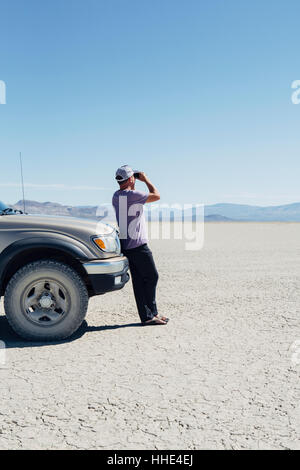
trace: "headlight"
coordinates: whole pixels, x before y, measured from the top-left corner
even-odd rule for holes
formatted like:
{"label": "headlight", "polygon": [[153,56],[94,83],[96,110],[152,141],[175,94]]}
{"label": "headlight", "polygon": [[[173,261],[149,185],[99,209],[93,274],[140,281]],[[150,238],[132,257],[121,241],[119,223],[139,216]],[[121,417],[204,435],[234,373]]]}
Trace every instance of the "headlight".
{"label": "headlight", "polygon": [[107,252],[116,253],[120,253],[120,244],[119,239],[116,233],[113,235],[106,235],[98,236],[93,238],[93,241],[99,249],[100,248],[102,251]]}

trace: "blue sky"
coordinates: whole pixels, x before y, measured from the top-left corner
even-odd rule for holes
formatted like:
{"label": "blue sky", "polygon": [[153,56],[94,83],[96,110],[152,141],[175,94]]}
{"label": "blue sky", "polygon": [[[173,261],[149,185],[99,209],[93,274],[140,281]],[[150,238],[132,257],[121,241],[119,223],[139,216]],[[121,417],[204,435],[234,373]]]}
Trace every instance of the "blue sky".
{"label": "blue sky", "polygon": [[200,203],[233,202],[264,205],[299,201],[300,148],[299,143],[300,105],[291,104],[292,82],[300,78],[299,43],[300,35],[299,24],[300,4],[299,0],[205,0],[51,0],[1,0],[0,5],[0,77],[7,85],[7,105],[0,105],[0,199],[13,203],[20,198],[18,156],[22,150],[27,199],[82,205],[108,202],[115,187],[114,172],[118,166],[127,163],[146,172],[161,191],[163,203]]}

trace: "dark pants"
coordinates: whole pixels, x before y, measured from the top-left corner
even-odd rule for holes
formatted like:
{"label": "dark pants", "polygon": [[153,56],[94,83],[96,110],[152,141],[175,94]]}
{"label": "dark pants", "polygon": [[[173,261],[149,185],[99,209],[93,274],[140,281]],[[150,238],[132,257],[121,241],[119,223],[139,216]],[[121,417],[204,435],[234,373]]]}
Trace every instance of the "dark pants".
{"label": "dark pants", "polygon": [[142,322],[144,322],[151,319],[158,314],[156,302],[156,288],[159,276],[155,265],[152,253],[147,244],[128,250],[122,250],[124,255],[128,258],[134,293],[139,315]]}

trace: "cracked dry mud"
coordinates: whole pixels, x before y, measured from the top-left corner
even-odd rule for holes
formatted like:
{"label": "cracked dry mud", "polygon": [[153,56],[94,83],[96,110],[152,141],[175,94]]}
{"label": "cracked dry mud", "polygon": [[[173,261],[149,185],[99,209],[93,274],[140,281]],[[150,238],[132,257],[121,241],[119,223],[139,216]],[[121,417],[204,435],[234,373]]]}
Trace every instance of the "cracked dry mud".
{"label": "cracked dry mud", "polygon": [[200,252],[184,251],[183,241],[152,241],[151,245],[160,274],[158,301],[161,313],[172,317],[168,326],[139,327],[130,283],[122,291],[91,299],[87,320],[74,339],[57,344],[26,343],[15,336],[8,327],[1,304],[0,339],[6,342],[6,367],[0,366],[0,449],[212,449],[299,448],[300,399],[299,364],[291,359],[291,345],[300,338],[299,290],[300,282],[300,224],[211,224],[205,226],[205,246]]}

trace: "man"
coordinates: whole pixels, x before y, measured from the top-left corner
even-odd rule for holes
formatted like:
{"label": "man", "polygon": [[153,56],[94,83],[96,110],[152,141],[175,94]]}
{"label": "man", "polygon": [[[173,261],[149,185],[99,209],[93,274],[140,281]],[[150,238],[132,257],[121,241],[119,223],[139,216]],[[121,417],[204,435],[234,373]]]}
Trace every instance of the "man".
{"label": "man", "polygon": [[[135,172],[128,165],[124,165],[116,170],[116,179],[119,184],[120,189],[114,193],[112,201],[115,210],[120,232],[120,240],[123,254],[128,258],[135,298],[139,315],[143,325],[155,324],[164,325],[168,322],[167,318],[158,315],[156,300],[156,288],[158,280],[158,274],[151,251],[148,246],[145,218],[143,208],[143,204],[154,202],[160,200],[160,193],[143,172]],[[149,193],[147,193],[135,190],[135,182],[137,178],[148,186]]]}

